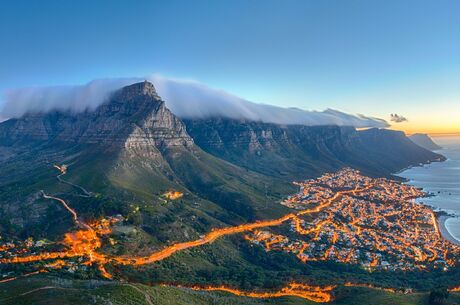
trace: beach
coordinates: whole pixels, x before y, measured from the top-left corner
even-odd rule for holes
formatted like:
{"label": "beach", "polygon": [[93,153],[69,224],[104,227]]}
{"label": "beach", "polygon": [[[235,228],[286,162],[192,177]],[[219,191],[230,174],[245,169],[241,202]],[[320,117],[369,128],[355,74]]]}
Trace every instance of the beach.
{"label": "beach", "polygon": [[456,245],[460,246],[460,241],[455,238],[448,229],[446,223],[446,222],[453,217],[450,216],[442,215],[437,218],[439,230],[444,239],[445,239]]}

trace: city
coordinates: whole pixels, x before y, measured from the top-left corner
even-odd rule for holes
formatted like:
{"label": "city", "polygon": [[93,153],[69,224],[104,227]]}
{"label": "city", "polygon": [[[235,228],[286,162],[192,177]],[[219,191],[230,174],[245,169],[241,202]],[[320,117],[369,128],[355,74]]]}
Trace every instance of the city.
{"label": "city", "polygon": [[[264,246],[267,251],[278,250],[294,253],[303,262],[322,260],[332,260],[337,262],[357,264],[368,269],[403,270],[438,268],[446,270],[458,263],[459,247],[444,239],[439,230],[436,216],[430,207],[417,203],[415,199],[425,196],[424,192],[414,187],[383,178],[375,179],[363,176],[357,170],[344,169],[336,173],[323,175],[317,179],[294,183],[301,189],[298,193],[284,200],[281,204],[300,211],[290,223],[291,236],[280,235],[267,230],[251,232],[244,237],[251,242]],[[339,191],[351,191],[314,214],[302,215],[304,211],[309,211]]]}

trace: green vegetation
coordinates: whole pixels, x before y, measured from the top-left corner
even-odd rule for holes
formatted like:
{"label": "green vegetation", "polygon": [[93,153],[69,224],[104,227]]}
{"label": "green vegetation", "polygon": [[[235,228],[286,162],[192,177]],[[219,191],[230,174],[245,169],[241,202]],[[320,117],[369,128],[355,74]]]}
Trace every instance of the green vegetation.
{"label": "green vegetation", "polygon": [[[164,151],[158,159],[102,152],[90,147],[40,147],[40,154],[25,154],[1,166],[0,189],[1,234],[5,239],[46,238],[55,241],[61,240],[64,233],[76,229],[68,212],[55,202],[40,197],[40,189],[64,199],[88,222],[103,216],[121,214],[126,221],[115,226],[111,235],[104,238],[105,245],[102,249],[107,255],[145,255],[172,243],[196,239],[213,228],[245,223],[259,219],[277,218],[289,210],[278,203],[282,197],[293,192],[294,188],[289,182],[241,168],[212,156],[197,148],[191,151],[181,149]],[[238,235],[222,238],[211,244],[181,252],[155,264],[137,267],[115,265],[106,267],[118,281],[99,283],[100,273],[91,267],[71,273],[64,269],[55,273],[52,277],[38,276],[0,284],[0,304],[109,304],[147,304],[146,293],[155,304],[307,304],[312,303],[296,298],[285,298],[270,300],[242,298],[219,292],[199,292],[186,289],[156,286],[161,283],[188,285],[226,285],[249,291],[256,290],[278,289],[293,280],[317,285],[342,284],[346,282],[368,283],[384,287],[408,287],[427,293],[404,295],[366,289],[349,289],[338,286],[336,304],[363,304],[371,300],[378,304],[424,304],[428,302],[428,291],[441,288],[439,282],[448,287],[459,284],[460,270],[424,272],[368,272],[356,266],[330,262],[302,263],[293,255],[276,252],[266,252],[260,247],[251,246]],[[94,195],[89,197],[81,195],[81,191],[56,179],[57,172],[53,164],[70,164],[64,180],[80,185]],[[46,262],[41,262],[33,265],[0,266],[2,275],[14,270],[17,274],[33,271]],[[169,188],[184,193],[183,198],[165,203],[161,196]],[[139,285],[131,286],[120,281],[142,283],[153,287]],[[447,301],[456,300],[457,295],[450,295]],[[108,247],[108,237],[115,242]]]}
{"label": "green vegetation", "polygon": [[[146,296],[154,305],[206,305],[210,304],[229,305],[240,305],[244,304],[251,305],[273,304],[294,305],[311,305],[315,303],[294,297],[288,297],[269,299],[258,299],[236,296],[223,292],[211,292],[195,291],[185,288],[157,286],[152,287],[139,284],[120,283],[101,281],[87,281],[65,280],[49,276],[38,276],[19,280],[15,282],[0,284],[0,305],[37,305],[41,304],[78,305],[100,304],[129,305],[149,305]],[[336,305],[386,304],[399,305],[429,305],[431,300],[430,293],[416,293],[412,294],[390,293],[368,288],[341,288],[336,291],[336,300],[327,304]],[[441,303],[447,305],[460,304],[460,293],[452,293]]]}

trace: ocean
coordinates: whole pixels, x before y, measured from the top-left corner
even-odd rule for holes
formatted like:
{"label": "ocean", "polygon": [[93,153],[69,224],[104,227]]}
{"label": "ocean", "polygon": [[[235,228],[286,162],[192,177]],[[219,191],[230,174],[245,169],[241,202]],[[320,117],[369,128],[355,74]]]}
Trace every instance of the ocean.
{"label": "ocean", "polygon": [[433,139],[438,145],[443,146],[441,150],[436,151],[448,159],[444,162],[437,162],[426,165],[422,167],[413,167],[398,174],[400,176],[409,179],[408,184],[423,188],[425,191],[436,194],[432,197],[419,199],[419,201],[431,206],[436,210],[441,210],[446,212],[455,216],[446,220],[445,225],[450,234],[456,239],[460,241],[460,136],[445,136],[441,137],[434,137]]}

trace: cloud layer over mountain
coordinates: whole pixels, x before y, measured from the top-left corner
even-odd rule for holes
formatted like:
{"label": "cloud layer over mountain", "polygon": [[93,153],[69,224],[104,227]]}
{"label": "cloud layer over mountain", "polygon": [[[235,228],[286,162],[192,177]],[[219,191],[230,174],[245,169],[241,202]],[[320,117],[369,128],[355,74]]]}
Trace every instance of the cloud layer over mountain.
{"label": "cloud layer over mountain", "polygon": [[251,102],[223,91],[211,88],[204,84],[192,81],[172,79],[159,76],[151,76],[146,78],[134,78],[100,79],[92,81],[85,85],[40,87],[24,88],[9,90],[5,93],[5,103],[0,113],[0,117],[19,117],[27,113],[41,113],[55,110],[76,112],[89,111],[93,110],[107,99],[111,93],[124,86],[147,79],[154,84],[159,94],[166,102],[167,107],[180,118],[207,118],[216,116],[237,119],[243,119],[270,123],[285,124],[320,125],[333,125],[363,127],[387,127],[388,125],[386,121],[361,115],[352,115],[330,109],[323,111],[307,111],[296,108],[285,108]]}

